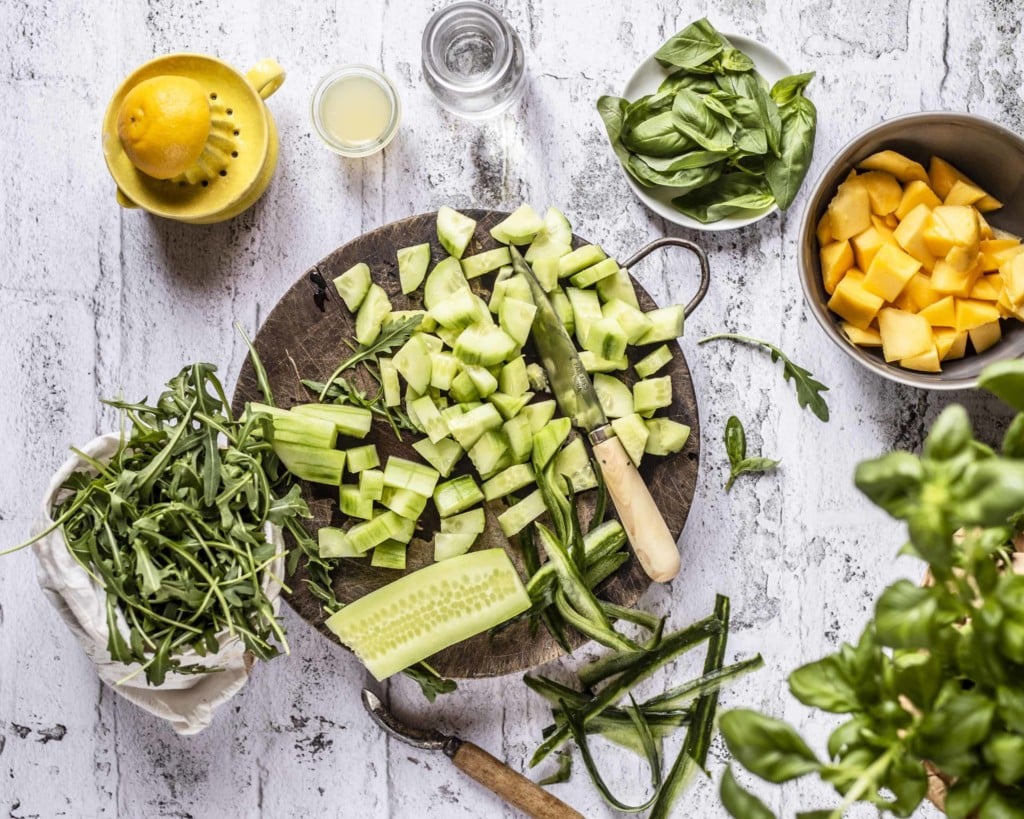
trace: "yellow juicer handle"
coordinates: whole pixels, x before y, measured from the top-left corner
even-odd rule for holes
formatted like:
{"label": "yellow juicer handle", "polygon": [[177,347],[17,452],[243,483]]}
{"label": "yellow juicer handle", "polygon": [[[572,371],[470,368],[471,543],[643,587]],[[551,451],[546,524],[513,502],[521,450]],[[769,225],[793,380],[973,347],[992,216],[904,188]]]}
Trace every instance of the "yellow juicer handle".
{"label": "yellow juicer handle", "polygon": [[268,58],[260,61],[246,73],[246,79],[259,95],[264,100],[270,97],[283,83],[286,77],[286,72],[275,60]]}

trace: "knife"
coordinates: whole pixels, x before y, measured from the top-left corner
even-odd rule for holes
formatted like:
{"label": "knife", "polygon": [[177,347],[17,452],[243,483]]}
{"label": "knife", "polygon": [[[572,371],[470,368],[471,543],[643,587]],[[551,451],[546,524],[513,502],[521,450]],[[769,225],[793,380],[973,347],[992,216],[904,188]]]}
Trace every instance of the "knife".
{"label": "knife", "polygon": [[667,582],[678,574],[680,563],[678,547],[645,483],[605,416],[591,379],[582,364],[575,345],[529,265],[516,248],[511,247],[514,272],[523,274],[530,287],[537,310],[532,335],[559,408],[578,427],[586,431],[606,485],[631,545],[641,565],[650,578],[659,582]]}

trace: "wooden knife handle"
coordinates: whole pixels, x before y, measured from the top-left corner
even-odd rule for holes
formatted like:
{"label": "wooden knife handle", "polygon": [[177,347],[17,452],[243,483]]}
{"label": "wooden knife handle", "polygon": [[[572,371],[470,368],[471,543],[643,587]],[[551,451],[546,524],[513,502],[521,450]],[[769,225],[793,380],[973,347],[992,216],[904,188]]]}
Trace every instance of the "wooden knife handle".
{"label": "wooden knife handle", "polygon": [[583,815],[473,743],[463,741],[451,757],[456,767],[512,805],[535,819],[584,819]]}
{"label": "wooden knife handle", "polygon": [[645,483],[617,437],[613,436],[593,445],[593,452],[599,464],[608,490],[628,538],[641,565],[650,578],[658,582],[667,582],[679,574],[680,558],[678,547]]}

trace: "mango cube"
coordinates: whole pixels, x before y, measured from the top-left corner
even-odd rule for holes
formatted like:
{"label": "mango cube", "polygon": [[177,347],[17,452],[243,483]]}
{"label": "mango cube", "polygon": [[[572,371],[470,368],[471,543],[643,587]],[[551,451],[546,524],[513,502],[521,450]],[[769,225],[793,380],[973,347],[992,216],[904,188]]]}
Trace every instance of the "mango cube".
{"label": "mango cube", "polygon": [[968,337],[967,331],[960,332],[950,328],[937,328],[933,332],[936,347],[941,360],[950,360],[962,358],[965,354]]}
{"label": "mango cube", "polygon": [[924,268],[929,271],[934,267],[935,257],[930,251],[924,236],[925,231],[932,224],[931,209],[923,203],[918,205],[905,216],[893,233],[893,237],[904,249],[909,254],[919,261]]}
{"label": "mango cube", "polygon": [[924,242],[930,253],[939,258],[944,258],[952,248],[957,245],[957,241],[950,228],[945,222],[932,216],[923,233]]}
{"label": "mango cube", "polygon": [[994,274],[982,275],[974,285],[969,295],[970,298],[991,301],[997,301],[1003,288],[1003,281],[999,272]]}
{"label": "mango cube", "polygon": [[822,216],[819,221],[816,228],[816,237],[820,247],[823,247],[833,241],[830,229],[830,218],[827,210]]}
{"label": "mango cube", "polygon": [[933,208],[933,217],[943,223],[953,237],[956,245],[964,248],[977,250],[980,246],[980,226],[978,218],[978,213],[972,206],[940,205]]}
{"label": "mango cube", "polygon": [[910,279],[897,299],[893,301],[893,306],[912,312],[918,312],[940,300],[944,297],[931,286],[931,279],[928,275],[918,272]]}
{"label": "mango cube", "polygon": [[872,225],[887,241],[891,238],[894,227],[898,225],[898,220],[896,220],[896,225],[889,225],[887,221],[887,217],[881,217],[872,213]]}
{"label": "mango cube", "polygon": [[890,302],[896,299],[907,283],[921,267],[921,262],[904,252],[895,243],[889,242],[882,246],[875,255],[869,268],[865,273],[864,286],[866,290]]}
{"label": "mango cube", "polygon": [[882,345],[884,359],[889,362],[915,357],[934,349],[934,345],[931,327],[926,319],[919,315],[893,308],[884,308],[878,312],[878,322]]}
{"label": "mango cube", "polygon": [[974,270],[961,272],[944,260],[937,260],[931,275],[931,286],[938,292],[967,298],[980,274],[980,270],[976,275]]}
{"label": "mango cube", "polygon": [[852,325],[847,322],[841,322],[841,328],[844,333],[851,342],[859,346],[866,347],[881,347],[882,343],[880,333],[872,325],[865,329],[859,328]]}
{"label": "mango cube", "polygon": [[973,205],[986,196],[985,191],[970,183],[958,179],[945,197],[943,197],[943,204],[948,205],[964,205],[968,206]]}
{"label": "mango cube", "polygon": [[844,240],[840,242],[833,242],[822,247],[820,253],[822,277],[825,290],[831,295],[839,281],[854,264],[854,253],[849,241]]}
{"label": "mango cube", "polygon": [[[949,163],[937,156],[932,156],[929,167],[929,178],[931,186],[937,195],[945,200],[958,180],[969,185],[980,188],[968,177]],[[1003,204],[986,192],[983,197],[973,204],[980,212],[987,212],[1001,208]]]}
{"label": "mango cube", "polygon": [[892,174],[882,171],[870,171],[859,176],[867,189],[872,213],[880,216],[884,216],[896,210],[900,203],[903,193],[900,183]]}
{"label": "mango cube", "polygon": [[1024,302],[1024,254],[1019,254],[1000,266],[999,271],[1008,300],[1016,311]]}
{"label": "mango cube", "polygon": [[858,163],[858,167],[863,169],[884,171],[890,174],[903,183],[908,183],[914,181],[928,182],[928,175],[922,165],[895,151],[885,150],[875,153]]}
{"label": "mango cube", "polygon": [[885,303],[883,299],[864,289],[864,276],[851,270],[839,282],[828,304],[828,308],[852,325],[861,329],[867,329]]}
{"label": "mango cube", "polygon": [[834,240],[845,241],[871,227],[871,218],[870,202],[867,189],[856,177],[846,181],[840,185],[835,196],[831,201],[828,207],[830,231]]}
{"label": "mango cube", "polygon": [[968,331],[968,335],[976,353],[981,353],[993,346],[1001,339],[1001,327],[999,321],[997,321],[974,328]]}
{"label": "mango cube", "polygon": [[997,322],[1000,317],[998,309],[993,303],[970,299],[956,299],[956,320],[955,329],[959,331],[968,331],[993,322]]}
{"label": "mango cube", "polygon": [[[862,271],[866,271],[880,248],[886,243],[888,236],[884,235],[873,226],[857,235],[850,240],[857,267]],[[889,236],[893,235],[887,231]]]}
{"label": "mango cube", "polygon": [[930,349],[920,355],[904,358],[899,361],[900,366],[905,368],[923,372],[940,372],[941,368],[940,357],[936,346],[933,342]]}
{"label": "mango cube", "polygon": [[927,205],[929,209],[942,205],[942,201],[931,189],[926,182],[914,180],[905,186],[900,203],[895,211],[897,218],[903,220],[913,210],[921,204]]}

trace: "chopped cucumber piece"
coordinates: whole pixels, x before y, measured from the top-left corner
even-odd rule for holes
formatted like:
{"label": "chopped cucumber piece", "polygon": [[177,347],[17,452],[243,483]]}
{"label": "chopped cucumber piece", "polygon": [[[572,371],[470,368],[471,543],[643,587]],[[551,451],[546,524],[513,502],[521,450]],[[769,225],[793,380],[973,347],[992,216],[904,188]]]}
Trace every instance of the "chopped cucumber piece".
{"label": "chopped cucumber piece", "polygon": [[472,238],[476,225],[476,221],[446,206],[442,206],[437,212],[437,234],[442,245],[455,259],[460,259]]}
{"label": "chopped cucumber piece", "polygon": [[452,381],[450,391],[450,395],[457,401],[464,404],[477,400],[481,397],[474,382],[467,370],[463,369]]}
{"label": "chopped cucumber piece", "polygon": [[647,317],[652,323],[652,328],[640,339],[639,344],[648,344],[673,340],[682,336],[684,331],[684,308],[681,304],[657,309],[645,313]]}
{"label": "chopped cucumber piece", "polygon": [[334,279],[334,285],[349,311],[354,313],[358,310],[370,288],[371,282],[371,276],[369,268],[365,263],[358,263]]}
{"label": "chopped cucumber piece", "polygon": [[413,405],[416,400],[421,396],[413,390],[411,386],[406,389],[405,402],[405,409],[410,421],[416,430],[424,433],[424,428],[422,423],[419,418]]}
{"label": "chopped cucumber piece", "polygon": [[499,323],[508,335],[521,347],[525,344],[529,336],[537,309],[533,303],[511,298],[507,293],[499,309]]}
{"label": "chopped cucumber piece", "polygon": [[461,458],[464,453],[463,448],[455,441],[447,438],[435,443],[426,438],[416,442],[412,445],[419,455],[425,460],[443,477],[447,478],[456,464]]}
{"label": "chopped cucumber piece", "polygon": [[524,358],[520,356],[513,359],[502,367],[498,380],[498,387],[501,392],[511,396],[523,395],[530,390],[530,384],[527,365]]}
{"label": "chopped cucumber piece", "polygon": [[496,392],[488,397],[488,401],[496,407],[504,419],[508,420],[517,415],[533,397],[533,392],[527,392],[521,395],[511,395],[501,392]]}
{"label": "chopped cucumber piece", "polygon": [[508,439],[513,462],[521,463],[529,459],[532,449],[533,432],[529,418],[524,412],[504,422],[503,429]]}
{"label": "chopped cucumber piece", "polygon": [[509,279],[513,277],[513,270],[512,266],[507,266],[499,269],[492,289],[492,293],[488,305],[490,313],[497,315],[500,308],[500,304],[504,297],[505,290]]}
{"label": "chopped cucumber piece", "polygon": [[430,314],[443,328],[460,330],[478,322],[493,323],[487,306],[478,296],[468,289],[461,289],[450,295],[431,309]]}
{"label": "chopped cucumber piece", "polygon": [[483,508],[476,508],[462,513],[441,519],[440,524],[442,533],[461,534],[479,534],[484,532],[486,528],[486,514]]}
{"label": "chopped cucumber piece", "polygon": [[525,259],[531,263],[541,259],[556,258],[567,254],[571,251],[572,231],[570,223],[557,209],[549,207],[545,214],[541,228],[526,252]]}
{"label": "chopped cucumber piece", "polygon": [[476,470],[481,477],[486,479],[498,472],[511,462],[509,441],[500,429],[492,429],[484,433],[467,453]]}
{"label": "chopped cucumber piece", "polygon": [[643,419],[635,413],[621,418],[615,419],[611,422],[613,429],[633,463],[639,468],[643,456],[646,443],[649,434]]}
{"label": "chopped cucumber piece", "polygon": [[552,293],[558,286],[559,261],[557,257],[551,258],[540,258],[532,262],[532,267],[534,274],[542,288],[547,293]]}
{"label": "chopped cucumber piece", "polygon": [[273,449],[289,472],[303,480],[335,486],[340,485],[345,463],[345,453],[339,450],[308,446],[295,443],[274,443]]}
{"label": "chopped cucumber piece", "polygon": [[517,347],[516,341],[501,328],[479,323],[462,330],[454,348],[455,355],[466,364],[478,364],[486,367],[500,363],[511,355]]}
{"label": "chopped cucumber piece", "polygon": [[382,505],[404,518],[410,520],[418,520],[426,506],[428,498],[421,495],[411,490],[385,486],[381,500]]}
{"label": "chopped cucumber piece", "polygon": [[411,409],[415,414],[421,426],[431,442],[435,444],[450,434],[445,420],[430,396],[422,396],[411,403]]}
{"label": "chopped cucumber piece", "polygon": [[651,330],[653,325],[650,319],[642,312],[626,302],[619,299],[612,299],[604,304],[602,309],[604,318],[616,321],[626,333],[629,344],[636,344],[645,334]]}
{"label": "chopped cucumber piece", "polygon": [[430,466],[394,456],[390,456],[384,470],[384,481],[385,487],[389,487],[409,489],[425,497],[430,497],[439,479],[439,472]]}
{"label": "chopped cucumber piece", "polygon": [[670,406],[672,402],[672,385],[670,376],[664,376],[656,378],[647,379],[636,382],[633,386],[634,410],[640,415],[651,413],[660,408]]}
{"label": "chopped cucumber piece", "polygon": [[471,279],[479,277],[512,263],[509,247],[500,247],[461,259],[463,272],[467,279]]}
{"label": "chopped cucumber piece", "polygon": [[441,303],[452,294],[462,289],[468,289],[468,282],[463,274],[460,261],[453,257],[447,257],[436,265],[427,277],[424,286],[424,304],[428,310]]}
{"label": "chopped cucumber piece", "polygon": [[596,292],[589,290],[581,290],[577,288],[567,288],[566,294],[572,307],[575,327],[575,334],[580,346],[586,348],[589,331],[593,323],[603,318],[599,300]]}
{"label": "chopped cucumber piece", "polygon": [[490,230],[491,236],[498,241],[508,245],[522,245],[531,242],[542,229],[544,224],[541,218],[529,204],[523,204]]}
{"label": "chopped cucumber piece", "polygon": [[576,437],[556,455],[555,467],[557,472],[570,480],[574,492],[580,492],[597,486],[597,479],[590,459],[590,455],[581,437]]}
{"label": "chopped cucumber piece", "polygon": [[550,294],[550,301],[555,312],[568,333],[572,335],[575,329],[575,317],[572,305],[567,296],[562,290],[556,290]]}
{"label": "chopped cucumber piece", "polygon": [[418,394],[423,395],[428,389],[430,384],[432,364],[431,354],[421,334],[414,334],[405,343],[394,356],[392,360],[399,373],[403,376],[409,386]]}
{"label": "chopped cucumber piece", "polygon": [[477,534],[473,533],[441,533],[435,534],[433,561],[438,562],[460,556],[468,552],[477,538]]}
{"label": "chopped cucumber piece", "polygon": [[571,281],[574,286],[578,288],[584,288],[592,286],[599,281],[613,275],[620,269],[615,259],[607,258],[597,263],[585,268],[571,277]]}
{"label": "chopped cucumber piece", "polygon": [[453,328],[448,328],[438,327],[435,332],[438,337],[442,340],[442,346],[446,345],[450,348],[454,348],[461,330]]}
{"label": "chopped cucumber piece", "polygon": [[467,375],[472,382],[478,398],[485,398],[498,389],[498,379],[485,367],[473,365],[468,365],[464,368]]}
{"label": "chopped cucumber piece", "polygon": [[332,422],[340,434],[356,438],[364,438],[370,430],[372,425],[372,414],[370,410],[365,408],[346,405],[310,403],[297,405],[292,408],[292,412],[315,417]]}
{"label": "chopped cucumber piece", "polygon": [[314,415],[299,413],[256,402],[248,404],[250,412],[267,414],[271,416],[274,443],[292,443],[321,448],[332,449],[337,441],[338,429],[333,422]]}
{"label": "chopped cucumber piece", "polygon": [[395,540],[388,540],[374,548],[370,564],[375,567],[404,571],[406,567],[406,554],[407,548],[406,544]]}
{"label": "chopped cucumber piece", "polygon": [[639,304],[633,284],[627,270],[621,267],[615,274],[597,281],[596,287],[601,301],[605,303],[615,300],[620,300],[639,310]]}
{"label": "chopped cucumber piece", "polygon": [[485,482],[482,487],[485,500],[490,501],[504,497],[535,482],[535,473],[532,465],[525,463],[520,463],[507,468]]}
{"label": "chopped cucumber piece", "polygon": [[459,416],[448,419],[449,431],[462,448],[468,451],[480,438],[485,432],[502,427],[503,420],[495,407],[488,403],[473,409]]}
{"label": "chopped cucumber piece", "polygon": [[365,470],[372,469],[380,465],[379,457],[376,446],[371,444],[346,450],[348,471],[352,473],[359,473]]}
{"label": "chopped cucumber piece", "polygon": [[585,346],[598,357],[607,360],[616,360],[624,357],[628,341],[627,333],[615,319],[601,318],[591,324],[588,331]]}
{"label": "chopped cucumber piece", "polygon": [[344,530],[334,527],[321,527],[317,533],[320,558],[362,557],[361,553],[353,548]]}
{"label": "chopped cucumber piece", "polygon": [[377,679],[381,680],[460,641],[489,629],[529,609],[531,601],[515,569],[504,549],[486,549],[449,559],[409,574],[347,605],[328,619],[326,624],[344,644],[350,647]]}
{"label": "chopped cucumber piece", "polygon": [[559,261],[559,274],[561,278],[569,277],[583,270],[604,260],[607,256],[600,247],[595,245],[584,245],[561,257]]}
{"label": "chopped cucumber piece", "polygon": [[425,348],[432,358],[443,350],[444,342],[436,334],[417,332],[413,335],[419,338]]}
{"label": "chopped cucumber piece", "polygon": [[609,418],[617,418],[632,414],[634,410],[633,396],[631,389],[617,378],[602,373],[598,373],[593,376],[594,388],[605,414]]}
{"label": "chopped cucumber piece", "polygon": [[547,374],[542,365],[534,362],[526,366],[526,371],[529,389],[536,391],[545,391],[549,389],[549,384]]}
{"label": "chopped cucumber piece", "polygon": [[407,295],[418,289],[422,283],[424,279],[431,260],[431,251],[429,242],[399,249],[397,253],[397,261],[402,292]]}
{"label": "chopped cucumber piece", "polygon": [[384,318],[391,312],[392,306],[386,292],[378,284],[371,284],[367,293],[360,306],[356,317],[355,328],[355,335],[358,342],[364,346],[372,344],[377,338],[380,333]]}
{"label": "chopped cucumber piece", "polygon": [[433,354],[430,382],[430,387],[447,392],[451,389],[452,382],[460,370],[461,363],[453,354],[445,352]]}
{"label": "chopped cucumber piece", "polygon": [[378,360],[384,399],[386,406],[391,407],[400,405],[401,401],[401,388],[399,380],[399,373],[391,358],[381,358]]}
{"label": "chopped cucumber piece", "polygon": [[664,344],[636,363],[635,368],[637,375],[641,378],[646,378],[655,373],[672,360],[672,353],[669,347]]}
{"label": "chopped cucumber piece", "polygon": [[531,404],[525,407],[523,412],[529,420],[530,427],[533,434],[539,433],[551,420],[554,416],[557,407],[556,402],[552,399]]}
{"label": "chopped cucumber piece", "polygon": [[472,475],[463,475],[438,485],[434,492],[433,498],[440,517],[447,517],[466,510],[480,503],[484,498],[483,494]]}
{"label": "chopped cucumber piece", "polygon": [[351,545],[354,550],[361,554],[390,539],[406,542],[411,539],[415,529],[414,522],[403,518],[390,510],[368,521],[353,526],[347,533]]}
{"label": "chopped cucumber piece", "polygon": [[645,453],[660,456],[672,454],[679,451],[685,446],[691,431],[690,427],[667,418],[656,418],[645,421],[649,434],[645,447]]}
{"label": "chopped cucumber piece", "polygon": [[369,520],[373,518],[374,499],[363,495],[358,486],[342,485],[339,491],[339,505],[342,513],[348,516],[365,520]]}
{"label": "chopped cucumber piece", "polygon": [[628,369],[629,362],[626,356],[613,360],[604,359],[589,350],[583,350],[580,354],[580,360],[586,371],[592,373],[622,371]]}
{"label": "chopped cucumber piece", "polygon": [[[516,274],[506,280],[504,291],[504,298],[510,298],[526,302],[533,303],[532,291],[528,282],[524,276],[520,274]],[[499,306],[499,315],[500,313],[500,304]]]}
{"label": "chopped cucumber piece", "polygon": [[535,520],[547,510],[541,491],[537,489],[516,504],[510,507],[498,516],[498,521],[504,534],[508,537],[518,533],[528,524]]}
{"label": "chopped cucumber piece", "polygon": [[381,499],[383,493],[384,483],[384,472],[378,469],[367,469],[359,473],[359,488],[360,494],[372,500],[377,501]]}
{"label": "chopped cucumber piece", "polygon": [[542,470],[548,463],[562,445],[570,432],[571,426],[570,419],[562,417],[553,420],[536,433],[534,438],[532,458],[535,469]]}

